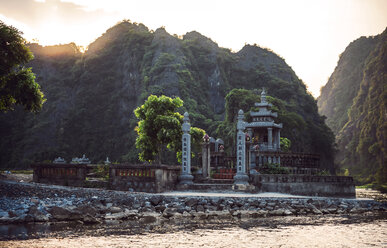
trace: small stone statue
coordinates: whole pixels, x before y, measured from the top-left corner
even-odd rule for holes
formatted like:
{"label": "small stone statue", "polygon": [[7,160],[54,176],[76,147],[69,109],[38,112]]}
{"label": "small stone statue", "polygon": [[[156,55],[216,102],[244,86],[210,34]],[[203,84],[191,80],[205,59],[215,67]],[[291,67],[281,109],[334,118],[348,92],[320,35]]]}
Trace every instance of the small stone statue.
{"label": "small stone statue", "polygon": [[63,158],[59,157],[57,158],[55,158],[53,162],[55,164],[65,164],[66,162]]}
{"label": "small stone statue", "polygon": [[108,157],[107,156],[106,161],[104,161],[105,166],[106,165],[111,164],[111,162],[110,162]]}

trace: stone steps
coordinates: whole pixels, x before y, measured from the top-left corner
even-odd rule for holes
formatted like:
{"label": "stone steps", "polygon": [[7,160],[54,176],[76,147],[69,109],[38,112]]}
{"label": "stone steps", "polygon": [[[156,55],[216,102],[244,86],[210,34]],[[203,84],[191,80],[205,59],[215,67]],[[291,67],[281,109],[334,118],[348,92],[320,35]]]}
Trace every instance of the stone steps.
{"label": "stone steps", "polygon": [[195,184],[188,185],[184,185],[184,190],[195,191],[207,192],[209,191],[214,192],[225,191],[229,191],[233,190],[233,186],[235,186],[231,183],[226,184],[224,183],[193,183]]}
{"label": "stone steps", "polygon": [[199,180],[194,180],[194,183],[209,184],[233,184],[234,180],[232,179],[201,179]]}

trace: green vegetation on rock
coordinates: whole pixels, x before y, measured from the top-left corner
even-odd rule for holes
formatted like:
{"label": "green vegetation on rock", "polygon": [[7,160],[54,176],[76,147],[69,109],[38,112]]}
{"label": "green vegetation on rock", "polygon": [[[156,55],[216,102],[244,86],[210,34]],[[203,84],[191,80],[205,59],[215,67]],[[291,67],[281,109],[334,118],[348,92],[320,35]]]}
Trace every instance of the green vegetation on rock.
{"label": "green vegetation on rock", "polygon": [[[274,105],[273,110],[279,113],[278,122],[284,123],[284,131],[282,135],[292,141],[291,150],[321,154],[323,166],[332,169],[333,159],[333,135],[324,123],[324,119],[318,115],[316,101],[307,91],[306,87],[284,60],[271,51],[252,45],[246,45],[241,51],[234,53],[227,49],[218,47],[216,43],[196,32],[187,33],[182,39],[169,35],[162,27],[153,32],[141,24],[123,21],[108,30],[90,45],[85,53],[81,53],[75,44],[44,47],[37,44],[30,44],[30,48],[36,57],[30,63],[47,98],[39,115],[31,115],[20,110],[0,115],[0,165],[7,168],[25,166],[34,161],[52,160],[59,155],[67,160],[85,153],[93,162],[102,161],[108,156],[112,161],[127,162],[139,162],[138,157],[139,151],[135,144],[137,135],[134,130],[138,121],[133,112],[151,95],[159,96],[178,97],[185,102],[178,112],[182,113],[186,111],[190,114],[191,125],[203,129],[211,136],[225,140],[225,149],[231,150],[235,131],[232,121],[238,108],[248,111],[259,98],[258,91],[264,87],[268,90],[269,99]],[[176,154],[163,153],[163,163],[176,163]]]}
{"label": "green vegetation on rock", "polygon": [[336,162],[343,171],[348,171],[350,176],[354,176],[357,184],[363,184],[374,183],[378,185],[386,184],[387,180],[386,146],[387,134],[387,83],[387,28],[383,33],[374,37],[362,37],[350,44],[341,56],[337,66],[326,86],[322,88],[318,103],[320,113],[327,116],[327,123],[335,132],[339,151],[336,157]]}

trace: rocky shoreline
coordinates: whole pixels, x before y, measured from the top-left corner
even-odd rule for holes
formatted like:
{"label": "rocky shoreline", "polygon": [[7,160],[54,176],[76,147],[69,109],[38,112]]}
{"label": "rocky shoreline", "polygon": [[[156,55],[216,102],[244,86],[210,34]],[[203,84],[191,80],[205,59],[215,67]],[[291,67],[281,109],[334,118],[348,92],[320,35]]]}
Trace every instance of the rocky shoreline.
{"label": "rocky shoreline", "polygon": [[235,197],[213,196],[192,196],[151,194],[127,192],[58,186],[0,180],[0,224],[32,223],[74,221],[80,224],[117,223],[136,220],[145,223],[152,223],[162,220],[177,220],[181,219],[204,220],[214,219],[225,220],[251,218],[259,218],[271,216],[292,216],[338,214],[359,214],[369,212],[386,212],[387,204],[371,200],[365,200],[334,198],[294,198],[272,197]]}

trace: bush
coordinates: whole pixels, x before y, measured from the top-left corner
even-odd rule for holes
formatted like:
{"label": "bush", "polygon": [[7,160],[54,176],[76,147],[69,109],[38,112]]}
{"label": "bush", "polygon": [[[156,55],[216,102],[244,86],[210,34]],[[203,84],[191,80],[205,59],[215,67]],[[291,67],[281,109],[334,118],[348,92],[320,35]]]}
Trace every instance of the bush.
{"label": "bush", "polygon": [[280,168],[279,164],[271,163],[264,164],[264,165],[260,171],[260,173],[265,174],[289,174],[289,170],[287,168],[281,167]]}

